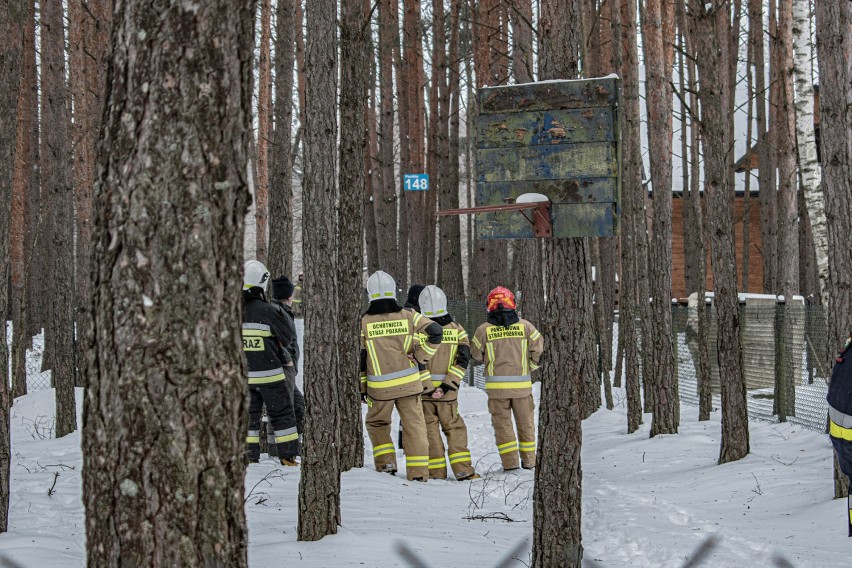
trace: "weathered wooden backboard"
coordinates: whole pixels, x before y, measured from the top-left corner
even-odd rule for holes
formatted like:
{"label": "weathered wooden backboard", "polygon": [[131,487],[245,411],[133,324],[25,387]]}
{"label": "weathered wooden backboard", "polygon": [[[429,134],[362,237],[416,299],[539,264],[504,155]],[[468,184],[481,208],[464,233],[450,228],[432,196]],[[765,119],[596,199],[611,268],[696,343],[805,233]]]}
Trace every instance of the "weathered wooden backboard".
{"label": "weathered wooden backboard", "polygon": [[[527,193],[540,193],[550,198],[553,237],[604,237],[617,235],[620,206],[620,144],[619,121],[620,81],[616,75],[594,79],[549,81],[510,86],[484,88],[479,90],[479,114],[477,132],[477,206],[514,203],[516,198]],[[533,226],[517,211],[480,213],[476,217],[477,236],[482,239],[533,238]]]}

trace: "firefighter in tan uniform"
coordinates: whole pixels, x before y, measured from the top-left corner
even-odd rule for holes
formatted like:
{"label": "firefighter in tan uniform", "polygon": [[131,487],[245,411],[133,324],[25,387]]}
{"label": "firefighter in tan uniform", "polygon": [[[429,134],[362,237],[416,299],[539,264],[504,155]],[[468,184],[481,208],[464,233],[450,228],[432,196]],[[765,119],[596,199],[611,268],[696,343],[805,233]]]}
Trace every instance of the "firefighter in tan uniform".
{"label": "firefighter in tan uniform", "polygon": [[[534,419],[535,411],[530,373],[538,368],[543,349],[542,334],[528,321],[518,317],[514,295],[505,287],[497,287],[489,293],[487,304],[488,320],[476,330],[471,346],[471,357],[485,364],[486,391],[498,450],[504,471],[517,469],[520,463],[526,470],[535,467],[536,455],[536,444]],[[517,428],[517,439],[512,421],[513,414]]]}
{"label": "firefighter in tan uniform", "polygon": [[[436,353],[427,364],[431,384],[429,388],[432,392],[429,396],[424,395],[423,404],[429,447],[429,478],[447,479],[447,458],[455,476],[460,481],[479,478],[472,465],[466,426],[458,410],[458,391],[470,358],[469,338],[463,327],[454,322],[447,310],[447,297],[440,288],[431,285],[425,287],[419,294],[419,305],[423,314],[443,327],[443,339]],[[441,434],[441,429],[447,438],[447,457]]]}
{"label": "firefighter in tan uniform", "polygon": [[397,470],[396,452],[391,435],[391,422],[393,407],[397,409],[404,425],[403,440],[406,451],[406,473],[409,480],[428,481],[429,448],[420,397],[424,390],[419,367],[425,365],[436,352],[442,338],[442,327],[416,312],[403,309],[396,301],[394,280],[386,272],[378,271],[368,278],[367,288],[370,305],[361,322],[361,387],[362,399],[368,406],[366,426],[371,441],[375,467],[379,471],[395,474]]}

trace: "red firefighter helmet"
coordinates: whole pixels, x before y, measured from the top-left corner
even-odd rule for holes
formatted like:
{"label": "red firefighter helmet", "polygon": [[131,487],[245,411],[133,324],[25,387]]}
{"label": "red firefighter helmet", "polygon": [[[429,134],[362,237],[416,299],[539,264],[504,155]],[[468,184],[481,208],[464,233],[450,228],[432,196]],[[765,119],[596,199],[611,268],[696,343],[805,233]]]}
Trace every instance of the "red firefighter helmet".
{"label": "red firefighter helmet", "polygon": [[508,309],[516,309],[516,303],[514,294],[508,289],[499,285],[489,293],[487,300],[487,311],[491,312],[497,309],[501,306]]}

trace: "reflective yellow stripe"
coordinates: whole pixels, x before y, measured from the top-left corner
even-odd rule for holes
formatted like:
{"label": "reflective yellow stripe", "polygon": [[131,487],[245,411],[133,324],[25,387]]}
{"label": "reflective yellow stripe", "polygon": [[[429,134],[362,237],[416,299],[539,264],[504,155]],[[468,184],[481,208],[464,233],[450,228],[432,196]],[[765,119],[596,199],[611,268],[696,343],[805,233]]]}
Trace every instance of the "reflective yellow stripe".
{"label": "reflective yellow stripe", "polygon": [[516,440],[511,442],[505,443],[497,446],[499,454],[503,454],[518,450],[518,445]]}
{"label": "reflective yellow stripe", "polygon": [[448,369],[448,373],[450,370],[454,364],[456,360],[457,351],[458,349],[458,345],[454,343],[451,347],[450,351],[449,364],[450,369]]}
{"label": "reflective yellow stripe", "polygon": [[284,380],[286,377],[284,373],[280,373],[266,377],[250,377],[248,380],[248,384],[253,385],[262,384],[266,384],[279,381]]}
{"label": "reflective yellow stripe", "polygon": [[520,442],[520,451],[525,452],[532,452],[536,451],[536,443],[534,442]]}
{"label": "reflective yellow stripe", "polygon": [[436,459],[429,459],[429,469],[439,469],[446,468],[446,461],[444,457]]}
{"label": "reflective yellow stripe", "polygon": [[523,338],[522,343],[522,371],[523,369],[522,375],[529,375],[529,367],[528,363],[529,363],[527,354],[528,352],[528,340]]}
{"label": "reflective yellow stripe", "polygon": [[421,348],[430,356],[434,355],[436,353],[437,349],[430,346],[430,345],[427,340],[427,342],[422,342],[421,344]]}
{"label": "reflective yellow stripe", "polygon": [[385,444],[373,447],[373,456],[376,457],[387,454],[391,453],[395,453],[395,448],[393,443]]}
{"label": "reflective yellow stripe", "polygon": [[473,344],[478,348],[482,347],[481,346],[480,342],[476,336],[474,336],[472,340]]}
{"label": "reflective yellow stripe", "polygon": [[847,441],[852,441],[852,429],[848,428],[844,428],[835,423],[836,422],[830,421],[830,430],[829,432],[830,436]]}
{"label": "reflective yellow stripe", "polygon": [[531,334],[530,339],[534,340],[534,341],[541,337],[541,333],[537,330],[536,330]]}
{"label": "reflective yellow stripe", "polygon": [[540,368],[540,365],[539,365],[534,362],[530,361],[530,368],[532,371],[536,370]]}
{"label": "reflective yellow stripe", "polygon": [[416,326],[423,318],[424,317],[420,314],[416,312],[414,312],[413,315],[413,322]]}
{"label": "reflective yellow stripe", "polygon": [[450,464],[453,464],[466,461],[470,461],[471,457],[470,452],[458,452],[460,453],[450,454],[449,457]]}
{"label": "reflective yellow stripe", "polygon": [[463,339],[468,338],[468,333],[463,330],[461,330],[459,331],[458,340],[462,340]]}
{"label": "reflective yellow stripe", "polygon": [[413,337],[414,336],[411,335],[407,336],[404,342],[403,352],[408,353],[410,349]]}
{"label": "reflective yellow stripe", "polygon": [[420,373],[413,373],[413,374],[402,377],[401,378],[384,381],[367,381],[368,388],[380,389],[393,387],[411,383],[421,381]]}
{"label": "reflective yellow stripe", "polygon": [[246,443],[251,444],[259,444],[259,436],[250,436],[246,437]]}
{"label": "reflective yellow stripe", "polygon": [[361,375],[360,376],[360,382],[362,383],[366,383],[367,381],[367,376],[363,374]]}
{"label": "reflective yellow stripe", "polygon": [[457,366],[453,366],[448,369],[448,374],[452,375],[460,379],[462,379],[463,378],[465,373],[464,370]]}
{"label": "reflective yellow stripe", "polygon": [[295,434],[290,434],[282,436],[277,436],[275,437],[275,441],[276,443],[280,443],[292,441],[298,439],[298,433],[293,433]]}
{"label": "reflective yellow stripe", "polygon": [[373,375],[382,375],[376,352],[374,342],[371,340],[367,340],[366,344],[367,350],[371,360],[373,368]]}
{"label": "reflective yellow stripe", "polygon": [[493,375],[494,359],[493,344],[488,343],[486,347],[487,347],[488,358],[489,360],[486,371],[486,375]]}
{"label": "reflective yellow stripe", "polygon": [[270,337],[273,335],[270,331],[249,329],[243,329],[240,334],[244,337]]}
{"label": "reflective yellow stripe", "polygon": [[406,459],[406,466],[428,466],[430,460],[428,456],[407,456]]}
{"label": "reflective yellow stripe", "polygon": [[492,382],[486,383],[486,390],[491,389],[510,389],[531,388],[532,386],[531,381],[522,381],[520,382]]}
{"label": "reflective yellow stripe", "polygon": [[440,387],[443,382],[444,381],[437,380],[439,381],[432,380],[431,382],[433,387],[437,388]]}

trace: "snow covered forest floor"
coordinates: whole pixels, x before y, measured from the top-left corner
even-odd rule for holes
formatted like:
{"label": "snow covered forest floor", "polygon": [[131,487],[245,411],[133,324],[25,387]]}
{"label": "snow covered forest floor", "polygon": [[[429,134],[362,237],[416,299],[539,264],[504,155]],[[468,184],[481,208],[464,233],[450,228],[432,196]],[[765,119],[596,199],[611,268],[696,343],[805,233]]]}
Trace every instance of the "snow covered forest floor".
{"label": "snow covered forest floor", "polygon": [[[696,407],[683,405],[680,434],[649,439],[650,414],[639,431],[627,436],[624,391],[615,389],[616,409],[599,411],[583,423],[583,531],[585,558],[602,567],[678,567],[712,534],[720,539],[700,567],[774,566],[778,554],[796,567],[849,566],[844,500],[833,500],[831,449],[827,436],[794,425],[751,421],[751,455],[739,462],[717,466],[721,418],[717,411],[709,422],[698,423]],[[249,563],[252,568],[291,566],[410,566],[398,549],[403,544],[430,566],[492,567],[510,554],[518,567],[530,564],[528,548],[511,555],[531,537],[533,471],[502,473],[494,446],[485,393],[475,388],[464,388],[460,397],[460,408],[469,428],[470,448],[483,479],[472,482],[434,481],[424,484],[406,482],[402,470],[396,478],[366,468],[345,473],[342,480],[342,525],[338,534],[313,543],[296,542],[298,470],[279,466],[271,459],[249,467],[246,480],[246,508],[249,530]],[[84,514],[81,498],[81,456],[79,431],[60,440],[52,439],[53,391],[42,389],[16,401],[12,411],[12,471],[10,532],[0,535],[0,554],[26,568],[77,567],[85,565]],[[367,441],[366,464],[372,462]]]}

